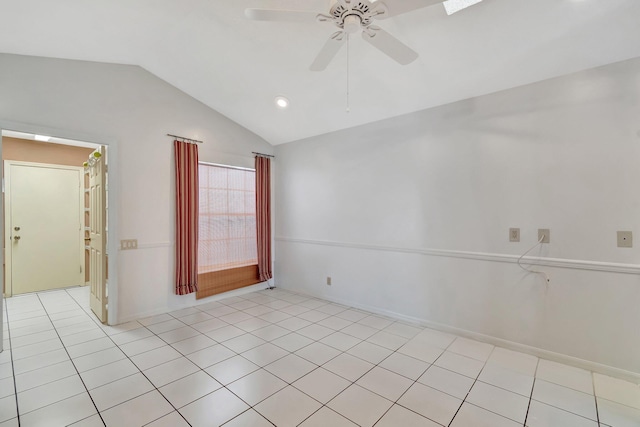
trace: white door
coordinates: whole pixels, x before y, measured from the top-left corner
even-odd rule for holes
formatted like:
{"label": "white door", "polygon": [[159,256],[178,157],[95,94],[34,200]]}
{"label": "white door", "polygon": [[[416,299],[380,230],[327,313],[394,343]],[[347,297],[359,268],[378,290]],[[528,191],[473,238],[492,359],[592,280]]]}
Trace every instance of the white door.
{"label": "white door", "polygon": [[81,190],[82,168],[66,166],[9,161],[5,161],[5,186],[7,220],[5,224],[5,241],[7,253],[7,279],[11,284],[11,294],[17,294],[80,285],[84,283],[83,272],[84,259],[82,247],[81,202]]}
{"label": "white door", "polygon": [[89,167],[89,196],[90,250],[89,259],[90,305],[92,310],[103,324],[107,322],[107,261],[106,246],[107,242],[106,231],[106,191],[105,187],[106,179],[106,167],[104,153],[104,147],[100,147],[89,156],[94,159]]}

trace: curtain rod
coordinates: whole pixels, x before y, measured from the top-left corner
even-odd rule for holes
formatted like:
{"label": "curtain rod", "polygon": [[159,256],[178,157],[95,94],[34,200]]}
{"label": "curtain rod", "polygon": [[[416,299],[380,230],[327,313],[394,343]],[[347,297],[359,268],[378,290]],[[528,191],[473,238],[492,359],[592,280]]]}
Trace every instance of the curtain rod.
{"label": "curtain rod", "polygon": [[275,156],[274,155],[270,155],[257,152],[252,152],[252,154],[256,154],[254,155],[258,156],[271,158],[275,158]]}
{"label": "curtain rod", "polygon": [[180,139],[186,142],[187,141],[193,142],[196,143],[203,143],[203,141],[193,139],[180,136],[171,134],[167,134],[167,136],[169,136]]}

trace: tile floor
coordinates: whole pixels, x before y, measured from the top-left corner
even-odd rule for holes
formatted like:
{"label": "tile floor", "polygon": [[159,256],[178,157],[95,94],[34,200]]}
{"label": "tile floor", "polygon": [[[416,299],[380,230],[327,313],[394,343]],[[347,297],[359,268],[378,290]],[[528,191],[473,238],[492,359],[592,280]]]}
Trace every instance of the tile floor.
{"label": "tile floor", "polygon": [[88,287],[71,289],[21,296],[5,300],[5,351],[0,354],[0,427],[63,426],[142,426],[167,427],[224,425],[228,427],[296,426],[457,427],[574,427],[640,427],[640,387],[627,382],[478,342],[278,289],[255,292],[111,327],[98,324],[88,310]]}

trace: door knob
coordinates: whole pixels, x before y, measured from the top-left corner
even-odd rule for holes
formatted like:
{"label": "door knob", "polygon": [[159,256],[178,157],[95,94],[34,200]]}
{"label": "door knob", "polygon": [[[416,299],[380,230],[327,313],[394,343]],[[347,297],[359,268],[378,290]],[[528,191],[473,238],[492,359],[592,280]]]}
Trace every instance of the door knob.
{"label": "door knob", "polygon": [[20,240],[21,237],[19,236],[14,236],[14,240]]}
{"label": "door knob", "polygon": [[14,227],[15,232],[16,231],[19,231],[21,229],[19,228],[21,227],[18,226]]}

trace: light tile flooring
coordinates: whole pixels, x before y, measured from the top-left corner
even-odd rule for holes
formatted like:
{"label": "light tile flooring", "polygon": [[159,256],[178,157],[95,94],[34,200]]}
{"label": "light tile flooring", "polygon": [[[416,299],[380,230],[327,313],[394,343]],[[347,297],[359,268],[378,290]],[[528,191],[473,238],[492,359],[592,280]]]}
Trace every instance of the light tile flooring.
{"label": "light tile flooring", "polygon": [[0,427],[17,426],[143,426],[166,427],[225,425],[229,427],[296,426],[346,427],[351,426],[404,427],[487,427],[546,426],[623,427],[640,426],[640,388],[634,384],[523,354],[282,290],[265,290],[110,327],[98,324],[88,310],[88,288],[75,288],[6,299],[4,352],[0,354]]}

